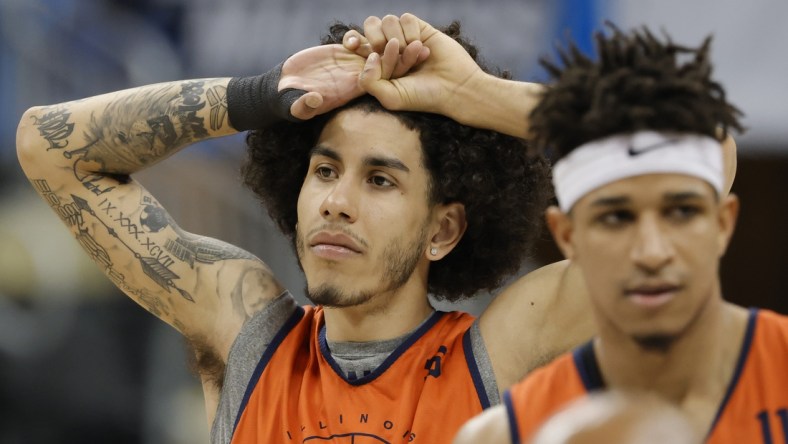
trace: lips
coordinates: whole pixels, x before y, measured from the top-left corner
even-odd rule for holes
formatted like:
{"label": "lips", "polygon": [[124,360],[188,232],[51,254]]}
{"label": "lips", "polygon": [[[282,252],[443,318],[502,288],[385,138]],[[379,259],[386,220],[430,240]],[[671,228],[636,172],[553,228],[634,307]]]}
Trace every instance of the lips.
{"label": "lips", "polygon": [[625,291],[628,294],[657,295],[668,292],[674,292],[679,289],[679,285],[670,284],[664,283],[666,284],[650,284],[631,287]]}
{"label": "lips", "polygon": [[322,256],[330,258],[348,257],[358,255],[362,253],[362,249],[354,239],[344,234],[339,233],[319,232],[310,239],[309,246],[318,256]]}
{"label": "lips", "polygon": [[679,285],[668,283],[650,283],[629,287],[625,292],[626,297],[632,302],[640,306],[654,308],[661,306],[669,302],[681,288]]}

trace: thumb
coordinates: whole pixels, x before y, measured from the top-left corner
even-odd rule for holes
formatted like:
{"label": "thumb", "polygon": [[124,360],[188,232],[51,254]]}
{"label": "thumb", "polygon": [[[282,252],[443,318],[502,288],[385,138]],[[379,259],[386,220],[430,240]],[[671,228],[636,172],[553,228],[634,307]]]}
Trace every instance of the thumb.
{"label": "thumb", "polygon": [[359,82],[361,86],[365,91],[369,92],[368,87],[371,87],[381,80],[382,74],[380,54],[372,52],[366,59],[364,67],[359,76]]}
{"label": "thumb", "polygon": [[294,117],[303,120],[307,120],[318,114],[318,109],[323,103],[323,98],[321,94],[317,92],[307,92],[300,97],[291,105],[290,112]]}
{"label": "thumb", "polygon": [[382,69],[381,58],[378,53],[372,53],[367,59],[364,67],[359,77],[359,83],[362,89],[377,99],[382,105],[388,109],[396,109],[397,101],[397,91],[393,84],[389,81],[382,78]]}
{"label": "thumb", "polygon": [[363,90],[377,99],[384,108],[392,110],[402,109],[403,105],[402,99],[396,85],[392,81],[382,78],[383,69],[380,54],[372,52],[369,56],[359,77],[359,84]]}

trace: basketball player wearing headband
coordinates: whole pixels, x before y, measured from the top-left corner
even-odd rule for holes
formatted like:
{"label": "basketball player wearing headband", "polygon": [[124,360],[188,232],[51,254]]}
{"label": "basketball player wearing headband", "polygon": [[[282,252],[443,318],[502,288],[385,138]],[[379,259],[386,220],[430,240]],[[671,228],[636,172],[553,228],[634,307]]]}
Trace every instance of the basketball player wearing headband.
{"label": "basketball player wearing headband", "polygon": [[531,128],[538,146],[555,148],[558,156],[553,179],[559,205],[546,212],[549,228],[564,255],[581,269],[597,329],[595,338],[534,372],[505,392],[502,406],[492,408],[466,425],[454,442],[528,442],[543,423],[566,404],[592,392],[609,389],[655,393],[683,410],[695,430],[710,443],[778,443],[788,439],[788,318],[766,310],[740,308],[723,300],[719,277],[719,263],[733,233],[739,207],[736,196],[728,194],[722,148],[716,136],[730,128],[740,129],[737,109],[726,102],[723,88],[710,77],[709,38],[696,50],[656,38],[646,29],[625,33],[614,28],[611,36],[596,35],[598,54],[595,62],[572,48],[561,54],[566,66],[543,62],[556,81],[531,115]]}

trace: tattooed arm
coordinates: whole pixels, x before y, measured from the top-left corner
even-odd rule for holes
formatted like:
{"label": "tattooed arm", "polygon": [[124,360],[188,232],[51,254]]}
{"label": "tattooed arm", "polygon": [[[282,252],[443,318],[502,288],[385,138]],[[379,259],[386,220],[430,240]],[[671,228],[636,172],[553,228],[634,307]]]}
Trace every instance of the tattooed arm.
{"label": "tattooed arm", "polygon": [[[164,83],[115,92],[57,105],[30,108],[22,117],[17,132],[17,151],[23,169],[35,188],[69,228],[87,253],[118,287],[140,305],[178,330],[199,346],[199,360],[218,362],[215,373],[201,373],[210,419],[218,396],[217,378],[221,376],[233,340],[246,320],[283,290],[265,264],[247,252],[220,241],[188,233],[178,227],[152,195],[129,175],[168,157],[193,142],[234,133],[228,118],[226,98],[227,78]],[[291,57],[283,66],[279,88],[299,88],[308,92],[291,107],[293,115],[324,112],[360,94],[356,79],[365,61],[336,45],[306,50]],[[321,102],[306,110],[306,99],[313,101],[317,93]]]}
{"label": "tattooed arm", "polygon": [[[229,79],[212,79],[160,84],[112,93],[54,106],[32,108],[23,115],[17,134],[17,149],[21,165],[34,187],[69,228],[83,248],[115,285],[140,305],[222,359],[226,358],[232,340],[249,314],[238,310],[231,297],[242,299],[258,298],[260,303],[275,296],[280,287],[263,263],[237,247],[187,233],[178,227],[154,198],[128,175],[171,155],[192,142],[235,132],[228,124],[223,92]],[[251,292],[243,284],[256,286],[259,291]],[[219,376],[205,374],[203,380]]]}

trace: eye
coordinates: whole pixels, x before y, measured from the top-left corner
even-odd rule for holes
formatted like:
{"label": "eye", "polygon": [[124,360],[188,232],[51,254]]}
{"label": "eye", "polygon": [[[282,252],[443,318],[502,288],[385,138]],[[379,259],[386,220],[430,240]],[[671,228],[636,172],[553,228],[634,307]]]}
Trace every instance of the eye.
{"label": "eye", "polygon": [[315,168],[315,174],[321,179],[332,179],[338,177],[336,171],[332,168],[328,166],[324,165],[320,165]]}
{"label": "eye", "polygon": [[700,214],[702,210],[700,207],[693,205],[675,205],[677,206],[672,206],[666,209],[665,213],[668,218],[675,221],[687,221],[691,219]]}
{"label": "eye", "polygon": [[607,227],[614,228],[622,226],[635,220],[634,214],[630,211],[622,209],[605,212],[599,215],[596,219],[597,222]]}
{"label": "eye", "polygon": [[381,175],[375,175],[368,178],[368,182],[377,187],[384,188],[393,187],[396,185],[386,177]]}

